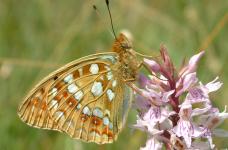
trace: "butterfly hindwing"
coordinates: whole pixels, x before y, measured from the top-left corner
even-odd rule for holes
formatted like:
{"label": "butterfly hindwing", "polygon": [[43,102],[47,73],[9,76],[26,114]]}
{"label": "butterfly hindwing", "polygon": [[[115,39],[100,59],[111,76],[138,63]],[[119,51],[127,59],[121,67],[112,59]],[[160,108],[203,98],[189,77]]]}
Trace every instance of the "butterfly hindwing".
{"label": "butterfly hindwing", "polygon": [[120,130],[118,127],[118,122],[116,110],[120,105],[123,98],[123,84],[120,77],[118,67],[118,63],[111,61],[110,62],[106,61],[94,60],[92,63],[90,62],[79,65],[60,78],[52,86],[49,91],[48,103],[48,107],[51,115],[54,120],[59,126],[60,130],[65,132],[71,136],[72,138],[79,139],[90,142],[95,142],[99,144],[108,143],[113,142],[116,138]]}

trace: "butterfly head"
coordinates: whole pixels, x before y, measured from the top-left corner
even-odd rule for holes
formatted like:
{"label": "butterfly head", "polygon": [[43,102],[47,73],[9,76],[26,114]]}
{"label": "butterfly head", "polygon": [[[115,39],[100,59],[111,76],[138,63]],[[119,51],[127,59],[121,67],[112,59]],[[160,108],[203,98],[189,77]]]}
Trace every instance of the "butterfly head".
{"label": "butterfly head", "polygon": [[131,49],[132,49],[132,44],[130,36],[128,38],[127,34],[121,33],[120,34],[115,41],[113,45],[113,48],[112,48],[114,52],[121,53],[123,53]]}

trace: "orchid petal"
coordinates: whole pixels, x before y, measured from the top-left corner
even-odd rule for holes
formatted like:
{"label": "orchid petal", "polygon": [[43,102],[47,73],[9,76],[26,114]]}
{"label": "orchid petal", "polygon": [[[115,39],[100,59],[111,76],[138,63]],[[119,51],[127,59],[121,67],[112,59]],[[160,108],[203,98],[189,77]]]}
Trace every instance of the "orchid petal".
{"label": "orchid petal", "polygon": [[164,102],[168,102],[169,101],[169,97],[176,91],[174,90],[170,90],[172,91],[164,92],[162,95],[162,101]]}
{"label": "orchid petal", "polygon": [[144,88],[148,83],[149,85],[150,80],[145,76],[142,74],[140,74],[139,77],[139,83],[142,88]]}
{"label": "orchid petal", "polygon": [[225,109],[222,113],[210,114],[208,118],[206,123],[205,124],[206,127],[210,129],[213,129],[220,125],[225,119],[228,119],[228,113],[226,113],[227,109],[227,106],[225,106]]}
{"label": "orchid petal", "polygon": [[192,123],[189,121],[180,119],[178,122],[177,126],[174,127],[172,131],[179,137],[183,137],[186,144],[188,148],[191,146],[192,138],[194,138],[199,137],[205,133],[205,130],[202,129],[196,126]]}
{"label": "orchid petal", "polygon": [[217,76],[214,80],[206,84],[205,87],[210,91],[208,92],[213,92],[218,90],[222,85],[224,83],[219,82],[218,80],[217,82],[218,78]]}
{"label": "orchid petal", "polygon": [[204,92],[201,88],[197,87],[195,88],[193,88],[189,90],[189,92],[186,97],[186,100],[191,102],[191,104],[203,102],[209,101],[208,97],[209,98],[207,94],[205,93]]}
{"label": "orchid petal", "polygon": [[148,110],[151,106],[150,101],[149,101],[145,98],[139,95],[137,95],[135,100],[132,106],[134,108],[138,110],[142,113],[144,113],[148,111]]}
{"label": "orchid petal", "polygon": [[139,149],[142,150],[161,150],[162,148],[162,143],[158,142],[158,140],[157,140],[153,137],[151,137],[147,140],[146,145],[146,146],[142,148]]}
{"label": "orchid petal", "polygon": [[211,107],[206,107],[204,108],[203,108],[199,109],[201,108],[196,108],[192,110],[192,114],[191,115],[192,117],[195,116],[201,115],[207,112],[210,108]]}
{"label": "orchid petal", "polygon": [[[175,96],[178,97],[179,96],[184,92],[188,90],[191,86],[195,84],[198,80],[196,76],[196,72],[192,73],[191,73],[187,75],[183,78],[183,86],[181,90],[179,90]],[[181,77],[180,80],[182,79]]]}
{"label": "orchid petal", "polygon": [[197,64],[201,57],[203,56],[204,52],[204,51],[201,52],[191,57],[189,61],[188,67],[188,71],[189,73],[197,71],[196,70]]}
{"label": "orchid petal", "polygon": [[154,106],[150,108],[146,114],[145,112],[145,115],[143,117],[144,120],[147,120],[154,124],[157,124],[155,123],[160,122],[164,120],[165,119],[167,119],[162,116],[160,107],[158,107]]}
{"label": "orchid petal", "polygon": [[154,72],[156,73],[160,71],[160,66],[156,61],[152,60],[151,60],[144,58],[144,62],[148,65],[149,65],[149,66],[153,73]]}
{"label": "orchid petal", "polygon": [[204,51],[201,52],[191,57],[187,66],[184,67],[180,72],[181,76],[183,77],[187,75],[188,74],[195,72],[197,67],[197,64],[199,60],[202,56],[204,53]]}
{"label": "orchid petal", "polygon": [[191,140],[192,142],[191,137],[191,135],[193,131],[193,129],[192,125],[189,121],[181,120],[180,120],[177,125],[177,126],[174,127],[172,131],[179,137],[181,137],[181,135],[184,139],[188,148],[189,147],[191,146]]}
{"label": "orchid petal", "polygon": [[137,120],[135,125],[132,126],[133,128],[138,129],[142,131],[148,132],[148,128],[151,128],[152,131],[154,125],[151,125],[150,122],[142,120],[139,116],[137,116]]}

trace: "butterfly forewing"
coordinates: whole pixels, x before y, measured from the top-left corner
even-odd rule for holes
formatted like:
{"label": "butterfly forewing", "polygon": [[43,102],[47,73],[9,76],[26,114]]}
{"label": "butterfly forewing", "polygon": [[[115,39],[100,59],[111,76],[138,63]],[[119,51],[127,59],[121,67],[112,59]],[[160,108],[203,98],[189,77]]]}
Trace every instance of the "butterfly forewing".
{"label": "butterfly forewing", "polygon": [[124,85],[121,80],[120,76],[118,58],[115,53],[107,53],[105,54],[92,55],[80,60],[67,65],[53,73],[45,79],[32,90],[26,99],[19,108],[19,115],[24,122],[32,126],[47,129],[52,129],[66,132],[69,135],[74,138],[97,143],[110,143],[114,140],[121,129],[120,122],[121,122],[118,117],[119,112],[115,109],[121,107],[122,103],[124,89]]}
{"label": "butterfly forewing", "polygon": [[[110,122],[110,115],[113,108],[111,102],[115,96],[113,89],[116,87],[117,81],[114,77],[113,72],[113,67],[115,67],[112,61],[108,60],[108,61],[98,59],[79,65],[60,78],[53,85],[49,91],[50,95],[48,98],[48,107],[50,111],[51,115],[55,122],[57,122],[61,129],[62,130],[68,133],[71,137],[76,138],[83,139],[87,141],[97,141],[92,137],[94,133],[97,136],[101,134],[103,127],[103,120]],[[100,139],[99,142],[103,142]],[[104,126],[108,126],[108,124]]]}

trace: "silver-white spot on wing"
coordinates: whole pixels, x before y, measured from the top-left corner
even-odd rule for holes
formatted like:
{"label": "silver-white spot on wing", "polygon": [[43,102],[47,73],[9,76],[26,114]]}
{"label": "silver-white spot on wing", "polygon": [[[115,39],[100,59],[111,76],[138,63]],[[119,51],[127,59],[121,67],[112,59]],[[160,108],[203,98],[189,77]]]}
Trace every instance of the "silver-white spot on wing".
{"label": "silver-white spot on wing", "polygon": [[93,115],[97,117],[102,118],[103,117],[103,113],[100,108],[95,108],[93,111]]}
{"label": "silver-white spot on wing", "polygon": [[58,107],[58,101],[53,99],[52,101],[51,99],[50,106],[52,108],[57,109]]}
{"label": "silver-white spot on wing", "polygon": [[85,107],[84,107],[82,112],[84,113],[82,114],[85,114],[89,116],[91,115],[91,112],[88,106],[87,106]]}
{"label": "silver-white spot on wing", "polygon": [[113,127],[113,123],[110,122],[109,125],[109,129],[111,129],[112,131]]}
{"label": "silver-white spot on wing", "polygon": [[68,88],[69,93],[74,94],[78,89],[78,87],[73,83],[69,85]]}
{"label": "silver-white spot on wing", "polygon": [[57,90],[58,92],[57,88],[53,88],[51,91],[52,95],[55,96],[57,95]]}
{"label": "silver-white spot on wing", "polygon": [[84,95],[82,91],[81,90],[77,92],[74,94],[75,100],[76,98],[79,102],[83,97]]}
{"label": "silver-white spot on wing", "polygon": [[108,98],[110,102],[114,99],[115,95],[115,93],[110,89],[108,89],[106,93],[107,93]]}
{"label": "silver-white spot on wing", "polygon": [[71,74],[67,75],[64,79],[64,82],[69,83],[73,82],[73,74]]}
{"label": "silver-white spot on wing", "polygon": [[103,118],[103,124],[106,126],[108,126],[110,121],[109,122],[109,118],[107,116]]}
{"label": "silver-white spot on wing", "polygon": [[78,110],[83,106],[80,104],[81,103],[77,104],[76,109]]}
{"label": "silver-white spot on wing", "polygon": [[93,64],[90,66],[90,70],[89,71],[93,74],[98,74],[99,70],[99,66],[97,64]]}
{"label": "silver-white spot on wing", "polygon": [[106,55],[107,56],[101,56],[101,59],[103,59],[111,61],[113,64],[117,61],[115,57]]}
{"label": "silver-white spot on wing", "polygon": [[60,111],[57,111],[55,114],[55,115],[58,121],[60,118],[64,118],[62,119],[66,118],[64,116],[64,112]]}
{"label": "silver-white spot on wing", "polygon": [[110,70],[107,74],[107,79],[110,80],[113,78],[113,75],[111,71]]}
{"label": "silver-white spot on wing", "polygon": [[117,81],[115,79],[112,83],[112,86],[115,87],[116,87],[117,83]]}
{"label": "silver-white spot on wing", "polygon": [[102,94],[103,90],[102,83],[100,82],[94,82],[93,87],[92,85],[91,92],[92,92],[94,96],[100,96]]}

